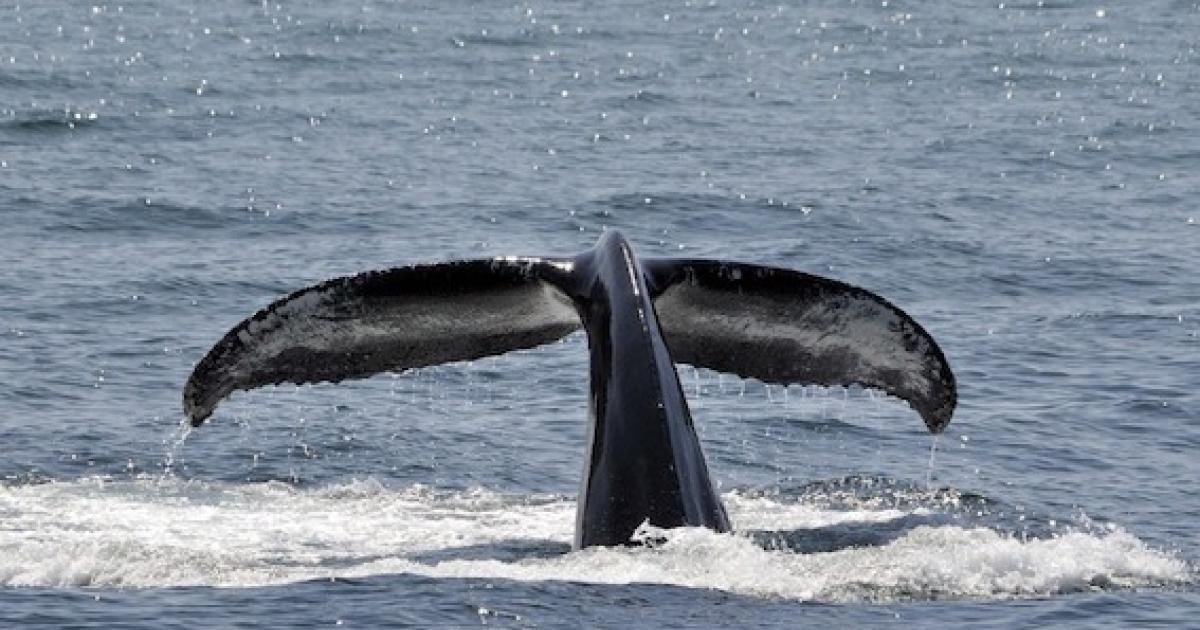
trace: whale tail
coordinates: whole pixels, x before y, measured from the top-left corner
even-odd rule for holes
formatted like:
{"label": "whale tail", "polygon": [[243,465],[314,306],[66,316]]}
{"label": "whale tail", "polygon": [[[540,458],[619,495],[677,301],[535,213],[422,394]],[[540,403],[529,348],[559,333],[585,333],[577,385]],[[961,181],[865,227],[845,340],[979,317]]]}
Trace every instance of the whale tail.
{"label": "whale tail", "polygon": [[572,259],[506,258],[403,267],[330,280],[284,297],[232,328],[199,363],[184,388],[184,408],[193,426],[201,424],[229,393],[273,383],[335,381],[453,361],[467,360],[548,343],[581,328],[587,331],[590,357],[589,438],[578,506],[576,546],[625,544],[643,521],[659,527],[704,526],[720,532],[730,529],[729,519],[711,480],[674,363],[683,362],[776,383],[868,386],[907,400],[934,433],[944,430],[956,405],[954,376],[936,342],[910,317],[877,295],[841,282],[783,269],[720,261],[668,259],[639,262],[629,244],[615,231],[606,231],[595,248]]}
{"label": "whale tail", "polygon": [[[468,360],[548,343],[580,329],[581,286],[589,280],[576,275],[574,258],[499,258],[402,267],[333,279],[283,297],[232,328],[198,364],[184,388],[184,409],[192,425],[199,426],[230,393],[271,384],[333,382],[455,361]],[[912,318],[876,294],[841,282],[785,269],[710,260],[650,259],[640,265],[672,360],[773,383],[835,386],[858,385],[878,389],[905,400],[920,414],[929,430],[938,434],[948,424],[956,403],[955,378],[934,339]]]}

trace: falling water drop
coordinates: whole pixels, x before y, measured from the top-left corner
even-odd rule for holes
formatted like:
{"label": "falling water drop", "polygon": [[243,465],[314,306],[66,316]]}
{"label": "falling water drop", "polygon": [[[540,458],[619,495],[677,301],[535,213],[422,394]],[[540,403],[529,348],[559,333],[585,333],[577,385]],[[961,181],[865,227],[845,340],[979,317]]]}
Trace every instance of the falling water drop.
{"label": "falling water drop", "polygon": [[934,486],[932,485],[935,462],[936,451],[940,435],[933,435],[932,438],[930,452],[927,469],[926,482],[927,490],[932,491]]}
{"label": "falling water drop", "polygon": [[165,476],[170,477],[173,473],[174,465],[179,459],[183,446],[193,429],[190,420],[185,416],[181,420],[177,427],[173,438],[169,441],[167,450],[165,454],[163,467]]}

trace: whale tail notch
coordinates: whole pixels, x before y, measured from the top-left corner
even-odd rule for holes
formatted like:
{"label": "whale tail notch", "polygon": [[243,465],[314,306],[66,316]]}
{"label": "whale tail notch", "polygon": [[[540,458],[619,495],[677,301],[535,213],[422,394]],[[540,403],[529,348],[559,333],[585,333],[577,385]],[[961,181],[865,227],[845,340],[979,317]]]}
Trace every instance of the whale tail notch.
{"label": "whale tail notch", "polygon": [[[581,328],[577,305],[584,280],[575,276],[572,259],[504,258],[402,267],[333,279],[285,296],[232,328],[199,363],[184,388],[184,409],[193,426],[199,426],[229,393],[270,384],[332,382],[454,361],[468,360],[549,343]],[[654,259],[643,261],[641,268],[672,360],[773,383],[837,386],[856,384],[883,390],[910,403],[934,434],[944,430],[956,404],[955,380],[946,359],[931,336],[907,314],[871,292],[833,280],[785,269],[710,260]]]}

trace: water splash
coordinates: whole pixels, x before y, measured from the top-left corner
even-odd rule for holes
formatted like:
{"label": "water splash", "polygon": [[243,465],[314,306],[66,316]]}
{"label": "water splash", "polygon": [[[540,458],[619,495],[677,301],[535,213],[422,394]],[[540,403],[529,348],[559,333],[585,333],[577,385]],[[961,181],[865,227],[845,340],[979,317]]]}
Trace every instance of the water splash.
{"label": "water splash", "polygon": [[[802,601],[895,601],[955,598],[1002,599],[1101,589],[1177,585],[1193,579],[1186,562],[1150,547],[1118,527],[1096,532],[1069,531],[1045,538],[1029,538],[960,522],[937,523],[938,506],[833,508],[785,498],[725,493],[724,498],[741,533],[719,534],[700,528],[644,531],[654,544],[636,548],[593,548],[570,552],[575,502],[555,495],[508,495],[484,489],[449,491],[420,486],[392,489],[372,480],[302,490],[283,483],[215,483],[148,478],[124,483],[99,479],[0,488],[0,512],[7,516],[0,534],[0,585],[62,587],[264,586],[308,580],[404,573],[440,579],[478,578],[606,584],[656,583]],[[863,529],[891,532],[866,544],[830,545],[828,551],[807,553],[759,544],[752,532],[766,530],[805,537],[836,536]]]}

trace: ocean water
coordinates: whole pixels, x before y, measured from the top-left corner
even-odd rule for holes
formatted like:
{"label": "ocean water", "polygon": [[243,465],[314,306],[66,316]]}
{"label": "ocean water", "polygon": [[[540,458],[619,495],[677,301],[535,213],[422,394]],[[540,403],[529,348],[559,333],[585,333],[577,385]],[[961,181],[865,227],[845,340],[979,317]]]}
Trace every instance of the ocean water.
{"label": "ocean water", "polygon": [[[1113,628],[1195,624],[1200,608],[1200,205],[1200,4],[1193,0],[1126,2],[695,1],[582,3],[348,2],[66,3],[0,1],[0,625],[7,627],[492,626],[510,627],[1037,626]],[[586,341],[579,335],[540,349],[336,385],[278,387],[234,395],[202,429],[181,430],[181,388],[193,366],[227,329],[277,296],[328,277],[422,261],[506,255],[571,255],[591,246],[603,229],[620,229],[645,256],[715,257],[791,267],[861,285],[900,305],[937,337],[960,381],[960,408],[946,433],[934,441],[908,406],[872,391],[770,386],[680,365],[704,447],[737,531],[647,531],[644,548],[569,550],[586,427]]]}

